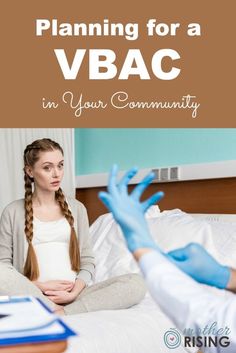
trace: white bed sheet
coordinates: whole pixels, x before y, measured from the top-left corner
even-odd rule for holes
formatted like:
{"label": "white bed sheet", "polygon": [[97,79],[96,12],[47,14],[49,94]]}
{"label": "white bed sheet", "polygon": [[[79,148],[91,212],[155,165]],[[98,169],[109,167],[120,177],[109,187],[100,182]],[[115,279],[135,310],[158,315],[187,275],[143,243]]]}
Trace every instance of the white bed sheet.
{"label": "white bed sheet", "polygon": [[[66,353],[142,353],[146,352],[151,353],[168,353],[171,351],[165,346],[163,338],[165,332],[174,326],[171,322],[162,312],[148,295],[142,303],[132,308],[126,310],[106,311],[93,312],[77,315],[67,316],[65,319],[66,323],[68,324],[79,333],[79,336],[69,340],[69,346]],[[187,353],[184,347],[175,348],[175,353]],[[194,349],[188,352],[196,352],[196,349]]]}

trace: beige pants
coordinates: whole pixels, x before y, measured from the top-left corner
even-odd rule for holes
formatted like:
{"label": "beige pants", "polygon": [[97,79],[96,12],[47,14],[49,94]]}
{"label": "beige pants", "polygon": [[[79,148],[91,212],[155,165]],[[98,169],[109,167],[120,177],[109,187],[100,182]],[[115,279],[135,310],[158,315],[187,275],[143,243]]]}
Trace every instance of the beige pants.
{"label": "beige pants", "polygon": [[[65,315],[91,311],[120,309],[125,309],[140,302],[143,298],[146,291],[146,287],[144,281],[140,275],[136,274],[128,274],[115,277],[91,286],[84,289],[78,297],[70,304],[64,306]],[[1,263],[0,264],[0,295],[31,295],[41,299],[53,310],[54,305],[30,280],[18,272],[13,266]]]}

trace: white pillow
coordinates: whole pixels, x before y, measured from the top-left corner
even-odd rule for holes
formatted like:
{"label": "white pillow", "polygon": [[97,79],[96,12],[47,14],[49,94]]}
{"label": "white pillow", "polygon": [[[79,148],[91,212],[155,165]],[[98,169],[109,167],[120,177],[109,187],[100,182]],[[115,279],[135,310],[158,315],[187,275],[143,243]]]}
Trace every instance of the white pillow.
{"label": "white pillow", "polygon": [[217,222],[198,219],[193,218],[192,216],[177,209],[169,211],[165,211],[159,214],[159,215],[148,220],[149,227],[153,237],[159,246],[165,251],[169,251],[186,245],[191,242],[196,242],[204,246],[209,252],[213,256],[221,263],[229,266],[236,267],[236,223],[222,222]]}
{"label": "white pillow", "polygon": [[[153,206],[147,212],[146,217],[151,233],[158,246],[166,252],[186,245],[191,242],[196,242],[202,245],[221,263],[236,268],[236,223],[216,222],[211,222],[199,219],[195,219],[190,215],[176,209],[169,211],[160,212],[158,206]],[[96,267],[95,282],[99,282],[111,277],[131,272],[139,272],[139,268],[127,248],[120,229],[114,220],[111,214],[106,214],[99,217],[90,227],[91,237],[93,249],[95,253]]]}

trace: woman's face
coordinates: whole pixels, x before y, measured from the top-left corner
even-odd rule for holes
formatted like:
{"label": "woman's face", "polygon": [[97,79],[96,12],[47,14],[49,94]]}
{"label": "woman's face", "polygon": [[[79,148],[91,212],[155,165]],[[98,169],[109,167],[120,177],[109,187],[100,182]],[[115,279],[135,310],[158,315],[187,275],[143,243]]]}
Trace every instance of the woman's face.
{"label": "woman's face", "polygon": [[39,153],[39,158],[33,167],[26,166],[26,170],[28,175],[34,178],[35,189],[40,189],[44,191],[56,191],[59,189],[64,173],[64,158],[60,150],[53,150],[52,151],[42,152]]}

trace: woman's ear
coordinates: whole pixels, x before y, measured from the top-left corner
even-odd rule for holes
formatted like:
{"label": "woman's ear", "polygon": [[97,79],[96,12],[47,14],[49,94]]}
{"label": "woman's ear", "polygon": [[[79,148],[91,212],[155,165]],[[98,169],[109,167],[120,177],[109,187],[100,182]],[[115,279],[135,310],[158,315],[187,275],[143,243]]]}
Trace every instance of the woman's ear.
{"label": "woman's ear", "polygon": [[26,174],[31,178],[33,178],[33,175],[32,170],[30,166],[25,166],[24,171],[25,169]]}

